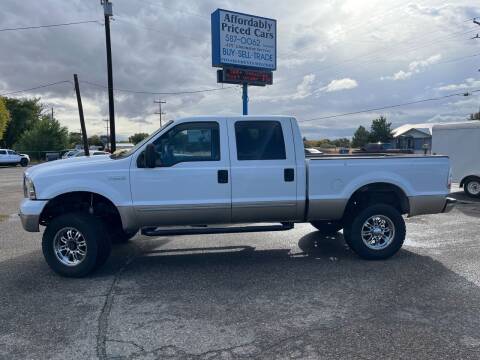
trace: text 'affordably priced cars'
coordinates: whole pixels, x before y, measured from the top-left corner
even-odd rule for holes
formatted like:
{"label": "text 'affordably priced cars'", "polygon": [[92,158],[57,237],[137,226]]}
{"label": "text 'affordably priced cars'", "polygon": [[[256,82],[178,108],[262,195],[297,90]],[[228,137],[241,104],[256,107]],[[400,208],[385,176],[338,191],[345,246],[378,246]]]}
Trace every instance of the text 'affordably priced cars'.
{"label": "text 'affordably priced cars'", "polygon": [[[404,155],[336,156],[323,155],[306,159],[300,130],[295,118],[282,116],[246,116],[241,117],[192,117],[170,122],[132,149],[119,154],[65,159],[33,167],[26,171],[24,180],[25,198],[19,208],[23,226],[27,231],[39,231],[39,225],[46,226],[42,243],[45,259],[54,271],[67,276],[83,276],[102,265],[109,256],[112,242],[127,241],[141,228],[143,234],[153,236],[207,232],[232,232],[286,230],[298,222],[309,222],[325,235],[342,229],[347,243],[360,256],[366,259],[385,259],[395,254],[403,245],[406,230],[403,215],[413,216],[448,211],[454,202],[446,197],[450,188],[449,157]],[[187,227],[183,229],[177,226],[280,222],[278,226]]]}

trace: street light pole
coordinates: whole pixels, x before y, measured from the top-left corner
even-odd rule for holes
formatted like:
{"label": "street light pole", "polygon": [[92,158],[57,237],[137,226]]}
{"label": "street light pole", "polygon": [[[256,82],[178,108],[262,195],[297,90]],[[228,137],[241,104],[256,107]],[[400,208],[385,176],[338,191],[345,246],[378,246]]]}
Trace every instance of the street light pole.
{"label": "street light pole", "polygon": [[108,83],[109,110],[110,130],[110,149],[112,153],[115,152],[116,148],[115,123],[114,106],[113,83],[112,58],[111,50],[110,27],[110,17],[113,16],[112,3],[108,0],[100,0],[101,4],[104,9],[105,30],[106,42],[107,63]]}

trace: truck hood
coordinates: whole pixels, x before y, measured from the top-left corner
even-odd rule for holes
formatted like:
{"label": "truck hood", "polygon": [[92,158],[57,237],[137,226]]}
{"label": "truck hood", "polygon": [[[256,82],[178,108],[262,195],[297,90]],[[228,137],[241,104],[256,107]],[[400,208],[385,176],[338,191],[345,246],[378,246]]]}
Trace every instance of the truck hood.
{"label": "truck hood", "polygon": [[29,177],[33,180],[37,177],[44,174],[59,173],[67,173],[72,171],[77,172],[83,168],[90,171],[96,168],[100,169],[103,166],[117,160],[113,160],[107,155],[97,155],[88,157],[87,156],[57,160],[37,165],[32,167],[25,171],[25,175]]}

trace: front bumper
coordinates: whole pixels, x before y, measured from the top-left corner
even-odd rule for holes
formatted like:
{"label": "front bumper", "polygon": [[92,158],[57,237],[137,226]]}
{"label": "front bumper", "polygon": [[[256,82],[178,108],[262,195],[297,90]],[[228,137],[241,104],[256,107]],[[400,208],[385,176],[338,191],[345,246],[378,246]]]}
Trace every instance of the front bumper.
{"label": "front bumper", "polygon": [[23,228],[27,231],[32,232],[39,232],[39,224],[40,216],[44,208],[48,201],[44,200],[36,200],[24,199],[20,205],[19,214],[22,224]]}
{"label": "front bumper", "polygon": [[447,197],[446,200],[445,205],[442,211],[443,213],[447,213],[451,211],[455,206],[457,202],[457,200],[453,198]]}

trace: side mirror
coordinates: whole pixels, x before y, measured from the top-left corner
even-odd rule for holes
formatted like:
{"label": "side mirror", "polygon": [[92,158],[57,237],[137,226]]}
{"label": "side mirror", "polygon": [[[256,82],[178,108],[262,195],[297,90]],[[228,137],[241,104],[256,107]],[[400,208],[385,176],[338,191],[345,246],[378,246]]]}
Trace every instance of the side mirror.
{"label": "side mirror", "polygon": [[145,167],[148,168],[152,168],[156,167],[156,157],[157,155],[155,147],[153,144],[149,144],[146,146],[145,153]]}

